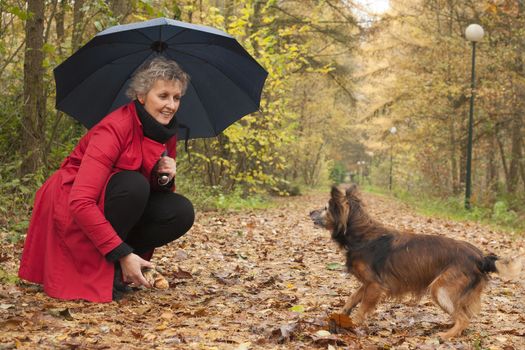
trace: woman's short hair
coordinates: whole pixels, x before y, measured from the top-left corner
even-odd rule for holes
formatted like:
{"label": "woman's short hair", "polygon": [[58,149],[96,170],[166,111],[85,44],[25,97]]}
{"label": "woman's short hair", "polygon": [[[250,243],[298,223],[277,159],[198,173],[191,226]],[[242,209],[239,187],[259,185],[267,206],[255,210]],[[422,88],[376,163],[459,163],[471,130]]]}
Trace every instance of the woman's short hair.
{"label": "woman's short hair", "polygon": [[181,83],[182,94],[186,93],[187,86],[189,82],[190,78],[188,74],[182,70],[178,63],[163,56],[157,56],[141,65],[132,76],[130,84],[126,92],[127,96],[132,99],[136,99],[140,95],[146,95],[153,85],[158,80],[164,80],[168,81],[175,80]]}

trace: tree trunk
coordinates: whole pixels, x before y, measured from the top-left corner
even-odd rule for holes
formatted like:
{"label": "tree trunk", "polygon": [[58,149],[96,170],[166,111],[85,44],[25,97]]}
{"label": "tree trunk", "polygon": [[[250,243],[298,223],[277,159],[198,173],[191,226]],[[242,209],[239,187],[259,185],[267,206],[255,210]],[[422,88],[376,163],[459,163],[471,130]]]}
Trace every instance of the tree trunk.
{"label": "tree trunk", "polygon": [[65,41],[65,17],[67,4],[68,0],[60,0],[59,4],[58,5],[59,7],[57,15],[55,21],[56,34],[57,38],[57,43],[60,56],[62,56],[63,52],[62,47]]}
{"label": "tree trunk", "polygon": [[75,0],[73,8],[73,22],[72,26],[73,28],[71,40],[71,49],[74,53],[80,46],[82,42],[82,37],[83,27],[82,20],[84,13],[82,9],[84,4],[84,0]]}
{"label": "tree trunk", "polygon": [[509,174],[509,173],[505,152],[505,147],[499,135],[499,127],[496,123],[495,132],[495,136],[500,154],[501,159],[505,177],[505,182],[508,182]]}
{"label": "tree trunk", "polygon": [[[519,169],[522,159],[522,150],[521,146],[522,142],[522,138],[521,131],[523,127],[522,115],[525,111],[523,100],[525,97],[525,93],[522,91],[525,86],[519,79],[513,81],[513,88],[515,92],[514,105],[514,114],[511,123],[511,157],[509,167],[509,176],[507,184],[507,189],[509,193],[515,193],[519,180]],[[525,50],[521,39],[516,43],[515,50],[515,70],[518,76],[524,77],[524,66],[522,56]],[[518,11],[517,18],[520,18],[525,6],[522,1],[518,1]]]}
{"label": "tree trunk", "polygon": [[30,0],[27,2],[30,15],[26,22],[25,32],[26,36],[26,44],[24,62],[24,116],[21,125],[21,135],[22,139],[21,148],[21,154],[24,160],[20,168],[21,175],[35,172],[41,163],[41,159],[45,128],[45,102],[43,90],[43,63],[44,57],[42,49],[44,43],[43,39],[44,25],[44,2],[40,0]]}
{"label": "tree trunk", "polygon": [[522,152],[521,147],[521,121],[519,117],[515,116],[512,122],[511,139],[511,156],[509,168],[509,175],[507,185],[507,191],[510,193],[515,193],[518,184],[519,178],[519,165],[521,161]]}
{"label": "tree trunk", "polygon": [[[520,168],[521,180],[523,183],[523,188],[525,191],[525,159],[522,157],[520,164]],[[524,148],[523,141],[520,148],[522,149]]]}
{"label": "tree trunk", "polygon": [[498,177],[497,164],[495,154],[496,144],[495,146],[496,141],[496,137],[494,134],[489,140],[488,160],[487,165],[486,174],[487,190],[491,199],[495,198],[498,190],[497,186],[498,184]]}
{"label": "tree trunk", "polygon": [[449,147],[450,155],[451,174],[452,186],[452,190],[454,194],[458,194],[460,192],[460,188],[458,176],[457,146],[456,134],[454,122],[454,118],[449,117],[449,131],[450,149]]}
{"label": "tree trunk", "polygon": [[119,23],[123,23],[128,15],[129,15],[131,11],[131,7],[132,3],[127,0],[111,0],[110,6],[114,17],[118,20]]}
{"label": "tree trunk", "polygon": [[464,142],[462,142],[461,151],[459,155],[460,156],[459,165],[459,172],[458,174],[459,178],[458,180],[463,189],[466,182],[466,155],[467,151],[466,142],[466,138],[464,138]]}

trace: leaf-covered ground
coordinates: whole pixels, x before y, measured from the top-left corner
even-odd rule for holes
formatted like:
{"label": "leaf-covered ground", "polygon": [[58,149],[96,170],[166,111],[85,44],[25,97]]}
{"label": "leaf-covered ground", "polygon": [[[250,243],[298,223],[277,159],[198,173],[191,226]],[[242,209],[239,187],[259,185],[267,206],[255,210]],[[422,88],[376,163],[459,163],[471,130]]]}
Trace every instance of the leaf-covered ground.
{"label": "leaf-covered ground", "polygon": [[[407,349],[525,349],[525,312],[524,305],[525,285],[522,279],[508,283],[494,275],[484,295],[482,310],[463,336],[455,340],[442,343],[433,335],[448,326],[449,318],[426,298],[417,303],[383,302],[366,327],[330,333],[329,317],[340,310],[346,298],[358,284],[343,270],[344,256],[330,240],[328,231],[314,228],[308,217],[309,211],[324,206],[329,194],[317,194],[279,200],[277,207],[267,210],[222,214],[211,212],[199,213],[194,228],[182,239],[157,251],[153,260],[167,276],[171,286],[169,290],[137,290],[120,302],[94,304],[80,301],[64,302],[49,298],[33,285],[7,283],[6,273],[14,275],[22,246],[9,244],[2,236],[0,262],[4,275],[0,290],[0,349],[290,349],[365,349],[384,348]],[[364,194],[369,212],[380,221],[397,228],[420,233],[443,235],[470,241],[485,251],[507,256],[525,249],[524,237],[513,239],[506,234],[470,223],[458,223],[418,216],[407,207],[391,199]]]}

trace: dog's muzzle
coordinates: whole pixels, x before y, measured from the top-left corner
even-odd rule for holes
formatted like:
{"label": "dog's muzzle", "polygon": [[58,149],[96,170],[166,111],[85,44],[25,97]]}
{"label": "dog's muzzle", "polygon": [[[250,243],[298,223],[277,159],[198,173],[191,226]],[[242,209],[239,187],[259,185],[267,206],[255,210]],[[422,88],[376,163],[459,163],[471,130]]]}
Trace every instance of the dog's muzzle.
{"label": "dog's muzzle", "polygon": [[323,228],[326,226],[325,219],[324,221],[325,215],[326,215],[325,210],[321,209],[319,210],[315,210],[311,212],[310,213],[309,215],[315,225]]}

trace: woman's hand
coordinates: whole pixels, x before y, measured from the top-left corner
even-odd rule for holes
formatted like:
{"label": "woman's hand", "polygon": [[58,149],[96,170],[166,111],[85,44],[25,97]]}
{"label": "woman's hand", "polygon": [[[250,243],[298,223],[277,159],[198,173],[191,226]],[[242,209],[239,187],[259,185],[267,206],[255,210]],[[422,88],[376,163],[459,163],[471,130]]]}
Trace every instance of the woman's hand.
{"label": "woman's hand", "polygon": [[174,178],[176,174],[176,163],[175,159],[172,158],[167,156],[162,156],[164,157],[161,157],[158,163],[157,173],[160,174],[167,174],[170,180]]}
{"label": "woman's hand", "polygon": [[145,279],[142,273],[142,268],[153,268],[153,264],[143,259],[139,256],[133,253],[131,253],[119,259],[122,270],[123,277],[123,281],[127,283],[131,283],[137,286],[143,285],[148,288],[152,287],[150,283]]}

